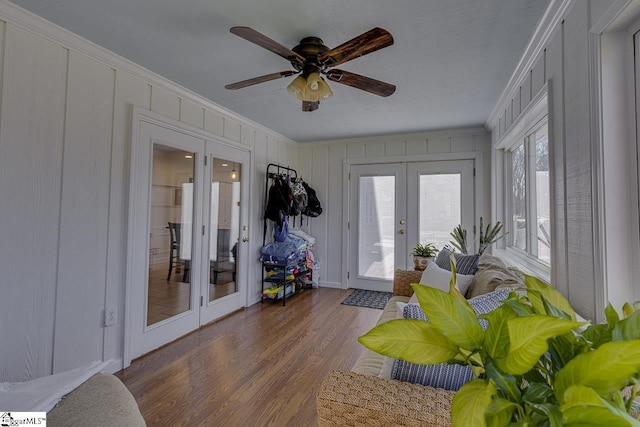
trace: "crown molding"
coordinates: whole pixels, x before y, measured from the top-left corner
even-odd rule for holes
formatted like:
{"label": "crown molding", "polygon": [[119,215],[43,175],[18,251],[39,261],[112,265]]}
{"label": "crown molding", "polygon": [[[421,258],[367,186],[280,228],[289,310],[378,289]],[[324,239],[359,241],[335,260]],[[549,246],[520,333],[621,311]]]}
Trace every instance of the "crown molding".
{"label": "crown molding", "polygon": [[574,4],[576,0],[552,0],[538,24],[535,31],[528,44],[518,64],[514,70],[508,82],[497,101],[484,126],[490,131],[500,118],[501,114],[504,110],[504,106],[514,98],[517,92],[529,73],[538,57],[548,43],[556,29],[556,27],[560,24]]}
{"label": "crown molding", "polygon": [[297,144],[298,143],[264,126],[234,112],[158,74],[120,56],[60,26],[49,21],[6,0],[0,0],[0,20],[32,33],[72,51],[79,53],[118,71],[123,72],[152,85],[166,90],[183,99],[187,99],[201,107],[212,111],[266,133],[285,143]]}
{"label": "crown molding", "polygon": [[362,143],[382,143],[396,141],[424,139],[467,136],[482,135],[490,135],[484,126],[473,126],[471,127],[466,127],[442,129],[390,134],[381,134],[369,136],[361,136],[349,138],[345,138],[330,140],[303,142],[299,146],[304,148],[329,145],[344,145]]}

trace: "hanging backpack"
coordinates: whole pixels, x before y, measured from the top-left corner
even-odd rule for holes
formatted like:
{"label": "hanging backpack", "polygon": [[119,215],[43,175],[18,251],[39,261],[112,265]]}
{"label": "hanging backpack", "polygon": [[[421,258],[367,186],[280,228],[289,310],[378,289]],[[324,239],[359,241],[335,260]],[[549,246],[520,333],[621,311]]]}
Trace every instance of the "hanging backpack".
{"label": "hanging backpack", "polygon": [[311,188],[308,184],[303,181],[302,183],[307,194],[307,205],[305,209],[304,209],[302,213],[307,216],[312,217],[318,217],[322,212],[321,204],[316,194],[315,190]]}
{"label": "hanging backpack", "polygon": [[308,197],[302,181],[298,181],[293,183],[291,187],[294,199],[294,203],[296,204],[298,213],[294,215],[298,215],[306,209],[308,201],[307,199]]}
{"label": "hanging backpack", "polygon": [[289,201],[288,208],[288,215],[292,216],[296,216],[301,214],[302,210],[299,205],[293,191],[293,184],[289,175],[287,178],[284,184],[288,187],[288,192],[287,196]]}
{"label": "hanging backpack", "polygon": [[[289,207],[288,190],[283,188],[283,180],[276,178],[269,190],[267,205],[265,209],[265,214],[264,218],[269,219],[273,221],[280,226],[282,226],[283,219],[288,213]],[[289,187],[284,182],[284,186]]]}

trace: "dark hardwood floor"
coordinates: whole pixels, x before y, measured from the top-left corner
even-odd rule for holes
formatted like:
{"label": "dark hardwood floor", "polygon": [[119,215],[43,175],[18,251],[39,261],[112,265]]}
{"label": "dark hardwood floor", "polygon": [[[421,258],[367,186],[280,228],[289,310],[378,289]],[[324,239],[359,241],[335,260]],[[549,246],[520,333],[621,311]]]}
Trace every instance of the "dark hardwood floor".
{"label": "dark hardwood floor", "polygon": [[314,426],[317,422],[315,398],[320,384],[326,373],[333,369],[351,369],[362,349],[356,338],[372,328],[381,313],[380,310],[342,305],[340,303],[351,291],[321,288],[305,291],[288,299],[285,308],[279,303],[264,302],[240,311],[214,323],[207,325],[184,337],[134,361],[130,367],[117,374],[136,398],[143,416],[149,426]]}

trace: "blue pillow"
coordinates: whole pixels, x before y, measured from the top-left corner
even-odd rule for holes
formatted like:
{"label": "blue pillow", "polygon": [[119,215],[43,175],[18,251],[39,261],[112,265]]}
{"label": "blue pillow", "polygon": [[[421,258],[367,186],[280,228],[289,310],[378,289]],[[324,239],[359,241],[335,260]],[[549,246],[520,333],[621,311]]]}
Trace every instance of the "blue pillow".
{"label": "blue pillow", "polygon": [[[478,268],[480,254],[478,253],[471,255],[466,255],[455,252],[454,256],[456,264],[456,270],[458,274],[469,275],[475,274]],[[441,268],[451,271],[450,262],[450,257],[451,251],[446,247],[440,250],[434,262]]]}
{"label": "blue pillow", "polygon": [[[393,364],[391,378],[402,381],[455,391],[473,378],[471,367],[445,363],[433,365],[420,365],[396,359]],[[502,301],[508,297],[511,289],[502,289],[467,300],[478,315],[488,313],[502,305]],[[419,304],[406,304],[402,315],[406,319],[419,319],[428,321]],[[484,330],[488,325],[485,320],[480,320],[481,324]]]}

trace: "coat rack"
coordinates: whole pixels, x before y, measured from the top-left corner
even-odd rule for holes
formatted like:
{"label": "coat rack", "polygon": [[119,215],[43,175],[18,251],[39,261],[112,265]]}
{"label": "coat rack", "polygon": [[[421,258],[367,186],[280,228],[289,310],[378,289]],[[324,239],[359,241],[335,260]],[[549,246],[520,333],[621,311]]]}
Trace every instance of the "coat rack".
{"label": "coat rack", "polygon": [[[269,185],[270,179],[277,179],[289,176],[294,180],[298,178],[297,170],[287,167],[281,166],[277,164],[270,163],[267,167],[264,198],[263,213],[267,206],[269,190]],[[263,247],[266,242],[267,223],[267,219],[263,218]]]}

